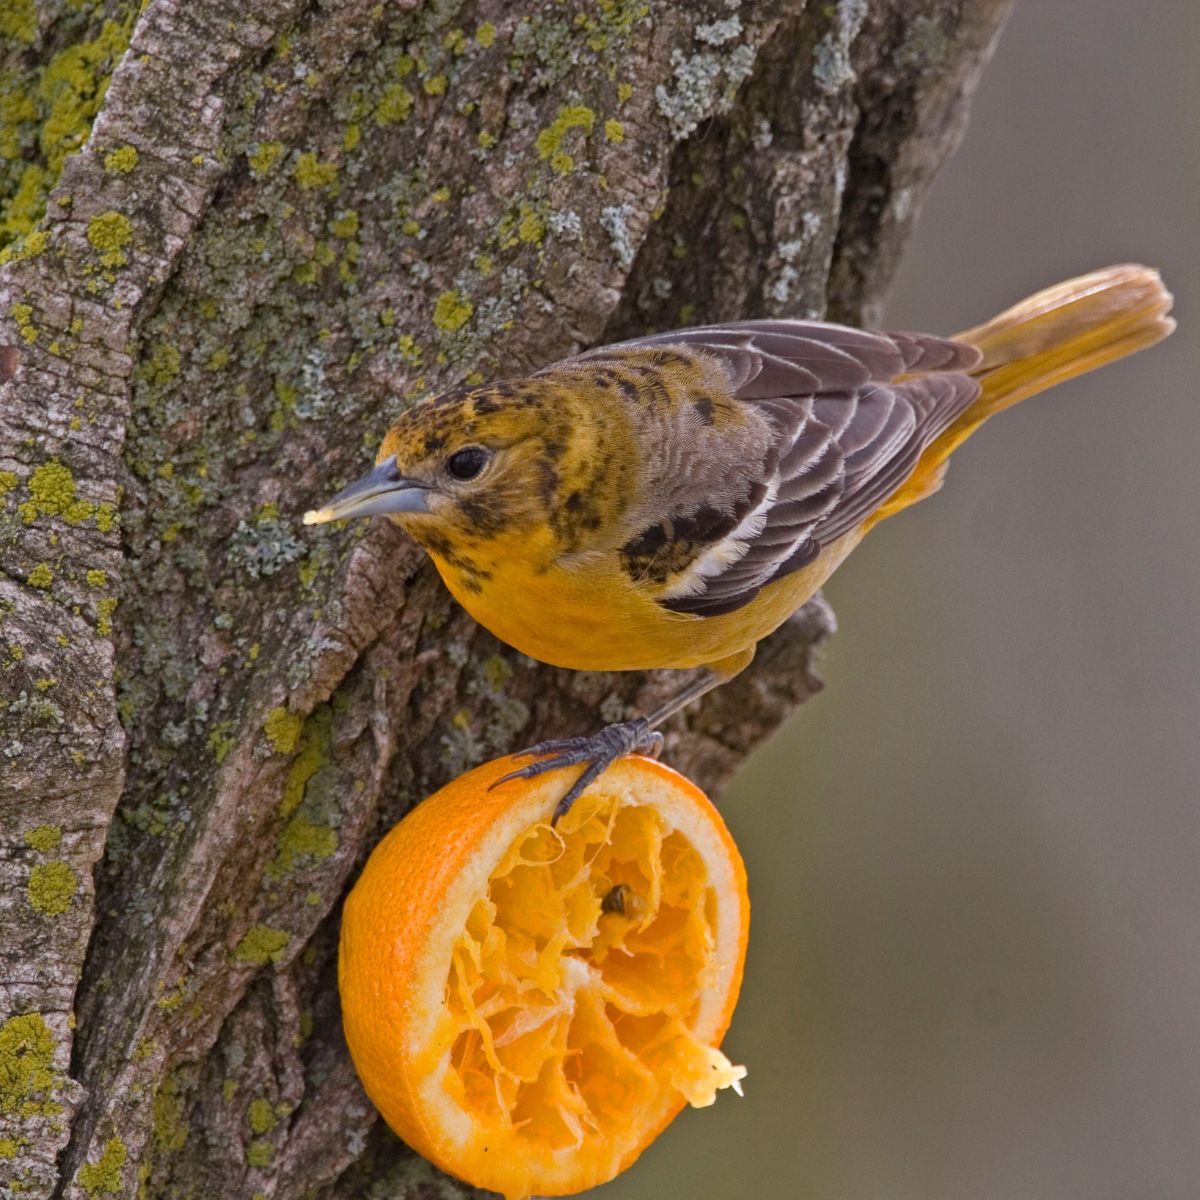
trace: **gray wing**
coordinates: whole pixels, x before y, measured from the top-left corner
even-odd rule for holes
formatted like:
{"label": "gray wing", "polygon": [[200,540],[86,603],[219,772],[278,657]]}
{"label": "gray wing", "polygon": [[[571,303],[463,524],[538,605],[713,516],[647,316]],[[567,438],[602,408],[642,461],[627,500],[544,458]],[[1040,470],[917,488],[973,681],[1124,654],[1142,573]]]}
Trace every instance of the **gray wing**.
{"label": "gray wing", "polygon": [[980,385],[966,373],[979,364],[980,352],[970,345],[922,334],[874,333],[819,321],[745,321],[671,332],[603,348],[699,352],[722,363],[735,397],[768,413],[777,430],[767,461],[746,466],[761,485],[761,498],[750,513],[739,513],[736,527],[714,530],[721,538],[668,588],[662,603],[671,610],[707,616],[733,611],[752,601],[763,586],[811,562],[825,548],[856,527],[906,480],[925,448],[975,400]]}

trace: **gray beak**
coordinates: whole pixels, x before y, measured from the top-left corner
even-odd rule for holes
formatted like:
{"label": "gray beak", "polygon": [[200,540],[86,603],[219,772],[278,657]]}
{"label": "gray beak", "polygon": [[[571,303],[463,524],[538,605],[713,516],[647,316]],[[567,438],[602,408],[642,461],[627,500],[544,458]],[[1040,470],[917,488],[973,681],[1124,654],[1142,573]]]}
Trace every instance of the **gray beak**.
{"label": "gray beak", "polygon": [[338,493],[323,508],[306,512],[302,520],[306,526],[345,518],[397,513],[427,513],[427,485],[402,475],[397,467],[394,459],[389,459]]}

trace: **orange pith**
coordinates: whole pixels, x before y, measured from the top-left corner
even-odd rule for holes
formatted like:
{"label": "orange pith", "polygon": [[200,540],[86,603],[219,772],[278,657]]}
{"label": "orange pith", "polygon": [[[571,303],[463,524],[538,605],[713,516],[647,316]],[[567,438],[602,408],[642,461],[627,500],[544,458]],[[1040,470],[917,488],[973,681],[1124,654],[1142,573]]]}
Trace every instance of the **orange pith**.
{"label": "orange pith", "polygon": [[339,972],[345,1027],[351,1053],[367,1091],[398,1135],[442,1168],[474,1184],[515,1197],[570,1194],[606,1181],[630,1163],[686,1103],[706,1104],[743,1074],[716,1049],[731,1017],[741,979],[748,922],[744,868],[726,829],[708,800],[686,780],[652,760],[631,758],[608,770],[554,830],[547,817],[574,775],[572,770],[486,788],[513,765],[505,759],[471,771],[420,805],[379,844],[345,906]]}

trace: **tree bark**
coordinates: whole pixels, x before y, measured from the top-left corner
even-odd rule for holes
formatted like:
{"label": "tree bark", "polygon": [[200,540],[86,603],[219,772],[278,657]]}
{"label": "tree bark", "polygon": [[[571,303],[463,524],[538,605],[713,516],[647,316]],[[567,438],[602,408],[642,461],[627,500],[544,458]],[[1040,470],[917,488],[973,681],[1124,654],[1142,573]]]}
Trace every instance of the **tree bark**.
{"label": "tree bark", "polygon": [[[372,845],[412,804],[467,767],[548,734],[581,731],[650,703],[671,684],[657,676],[573,674],[539,665],[498,644],[452,604],[418,551],[384,520],[342,530],[301,530],[298,514],[364,468],[391,415],[427,392],[523,372],[590,344],[675,325],[751,315],[822,315],[873,322],[932,175],[963,132],[967,101],[1012,0],[711,0],[707,3],[271,0],[235,7],[222,0],[17,0],[2,18],[0,139],[0,661],[0,1184],[23,1196],[260,1196],[465,1195],[386,1131],[358,1086],[341,1038],[335,974],[339,902]],[[711,790],[817,686],[812,657],[834,624],[817,600],[761,647],[755,666],[669,729],[665,756]]]}

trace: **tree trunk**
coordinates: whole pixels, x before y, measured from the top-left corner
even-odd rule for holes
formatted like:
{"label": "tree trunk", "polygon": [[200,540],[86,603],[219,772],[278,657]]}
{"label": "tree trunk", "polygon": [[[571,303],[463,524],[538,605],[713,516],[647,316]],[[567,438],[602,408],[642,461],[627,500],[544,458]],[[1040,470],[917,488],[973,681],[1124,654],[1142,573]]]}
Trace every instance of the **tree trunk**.
{"label": "tree trunk", "polygon": [[[414,802],[471,765],[552,733],[585,731],[663,693],[663,678],[573,674],[539,665],[498,644],[453,605],[419,552],[387,521],[303,531],[298,515],[365,468],[390,417],[420,394],[525,371],[599,341],[720,318],[787,313],[872,322],[933,173],[962,133],[968,99],[1011,0],[709,0],[706,4],[322,0],[148,0],[12,0],[1,15],[0,251],[0,743],[0,1183],[3,1196],[359,1197],[464,1195],[385,1130],[357,1084],[341,1038],[335,975],[339,902],[371,846]],[[816,686],[812,655],[833,626],[818,600],[763,645],[754,667],[668,730],[666,758],[712,789]]]}

